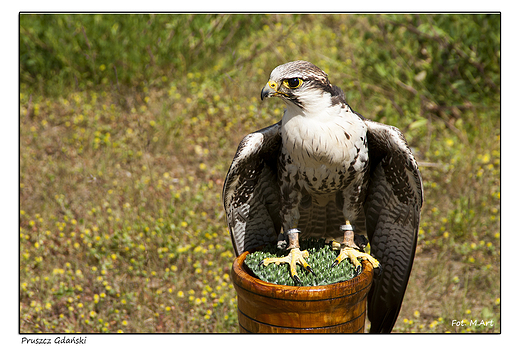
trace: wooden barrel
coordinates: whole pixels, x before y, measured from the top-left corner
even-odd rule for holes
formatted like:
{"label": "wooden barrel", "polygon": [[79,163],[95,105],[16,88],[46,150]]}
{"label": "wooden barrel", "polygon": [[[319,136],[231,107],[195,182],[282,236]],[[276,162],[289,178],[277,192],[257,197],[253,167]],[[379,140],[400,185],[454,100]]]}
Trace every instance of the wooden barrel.
{"label": "wooden barrel", "polygon": [[235,259],[232,268],[232,278],[237,294],[239,327],[241,333],[363,333],[366,313],[366,302],[373,278],[373,268],[367,260],[362,262],[363,269],[361,274],[351,280],[330,285],[301,287],[280,285],[265,282],[255,277],[244,262],[248,252],[245,252]]}

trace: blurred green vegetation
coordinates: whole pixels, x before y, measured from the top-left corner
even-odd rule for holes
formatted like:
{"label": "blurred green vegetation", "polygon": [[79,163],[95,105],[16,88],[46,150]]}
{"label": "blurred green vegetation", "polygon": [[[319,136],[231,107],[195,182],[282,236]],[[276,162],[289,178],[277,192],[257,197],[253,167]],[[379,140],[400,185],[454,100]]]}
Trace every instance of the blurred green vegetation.
{"label": "blurred green vegetation", "polygon": [[208,65],[209,58],[226,50],[231,51],[236,44],[247,35],[247,31],[239,29],[259,21],[259,17],[250,17],[246,15],[144,15],[75,14],[77,15],[21,15],[20,20],[20,46],[21,78],[24,83],[38,86],[43,93],[58,95],[71,88],[83,89],[111,83],[126,87],[132,87],[152,83],[156,79],[173,74],[199,71]]}
{"label": "blurred green vegetation", "polygon": [[[273,67],[297,59],[309,60],[327,72],[332,83],[342,87],[352,108],[368,118],[401,128],[417,156],[424,182],[425,198],[415,264],[395,332],[500,332],[500,16],[496,14],[424,14],[350,15],[138,14],[20,14],[20,329],[24,332],[237,332],[235,295],[228,273],[233,257],[220,195],[223,180],[240,139],[246,134],[279,121],[283,112],[281,101],[259,102],[259,94]],[[451,326],[451,320],[494,320],[493,326]]]}

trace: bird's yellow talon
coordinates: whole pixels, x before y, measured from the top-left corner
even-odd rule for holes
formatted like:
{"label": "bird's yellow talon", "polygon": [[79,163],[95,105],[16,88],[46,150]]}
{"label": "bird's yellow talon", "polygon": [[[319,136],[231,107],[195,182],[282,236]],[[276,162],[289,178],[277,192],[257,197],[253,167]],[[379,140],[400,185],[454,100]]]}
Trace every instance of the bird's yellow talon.
{"label": "bird's yellow talon", "polygon": [[266,266],[272,263],[279,265],[282,263],[287,263],[290,267],[290,274],[294,281],[301,285],[301,280],[297,274],[297,265],[300,265],[308,271],[314,274],[312,267],[304,260],[310,256],[307,250],[302,251],[298,248],[293,248],[287,256],[279,258],[266,258],[260,263]]}
{"label": "bird's yellow talon", "polygon": [[359,258],[367,260],[371,263],[374,268],[378,268],[380,266],[379,261],[370,255],[348,246],[343,246],[340,251],[340,253],[334,262],[333,267],[337,265],[346,258],[350,259],[351,263],[356,267],[356,271],[361,271],[361,264],[358,259]]}
{"label": "bird's yellow talon", "polygon": [[333,250],[339,250],[341,249],[341,245],[340,243],[336,241],[332,241],[331,245]]}

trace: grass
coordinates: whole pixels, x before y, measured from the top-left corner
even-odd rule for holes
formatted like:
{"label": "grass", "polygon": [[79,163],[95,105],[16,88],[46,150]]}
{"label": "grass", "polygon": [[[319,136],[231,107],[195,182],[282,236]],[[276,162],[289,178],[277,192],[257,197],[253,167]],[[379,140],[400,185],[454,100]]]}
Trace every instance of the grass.
{"label": "grass", "polygon": [[[245,134],[279,121],[283,111],[281,101],[260,102],[259,93],[274,66],[292,60],[307,59],[325,70],[333,83],[343,87],[350,105],[368,118],[401,127],[416,154],[424,181],[425,195],[416,259],[395,332],[500,332],[500,55],[499,16],[473,15],[225,15],[139,16],[106,15],[22,15],[20,23],[20,298],[20,332],[28,333],[237,332],[236,299],[229,272],[234,257],[221,200],[222,183],[239,141]],[[494,320],[493,326],[452,326],[452,320]],[[129,49],[124,40],[130,38],[133,48]]]}
{"label": "grass", "polygon": [[325,243],[324,239],[309,239],[300,241],[301,251],[308,250],[309,256],[306,260],[312,269],[313,273],[308,272],[298,265],[297,268],[297,274],[301,281],[301,284],[297,284],[291,277],[289,271],[289,266],[286,264],[277,265],[273,264],[266,266],[260,264],[263,259],[270,258],[279,258],[287,255],[287,251],[283,251],[278,249],[275,244],[270,244],[246,256],[245,263],[254,274],[260,279],[264,281],[280,285],[295,286],[309,286],[326,285],[351,280],[355,275],[355,268],[349,260],[343,261],[333,268],[332,265],[337,257],[339,252],[333,251],[331,245]]}

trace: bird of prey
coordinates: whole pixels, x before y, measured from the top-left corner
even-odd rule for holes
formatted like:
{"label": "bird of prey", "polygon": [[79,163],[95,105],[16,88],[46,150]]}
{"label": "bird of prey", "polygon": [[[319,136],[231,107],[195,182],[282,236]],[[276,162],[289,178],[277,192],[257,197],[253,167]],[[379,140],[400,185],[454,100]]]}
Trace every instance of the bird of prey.
{"label": "bird of prey", "polygon": [[[294,61],[275,67],[261,93],[261,98],[278,97],[284,101],[286,109],[280,122],[246,136],[239,145],[226,177],[223,190],[223,200],[235,254],[251,251],[265,244],[278,242],[278,247],[289,250],[287,257],[264,260],[264,264],[275,263],[289,263],[291,276],[297,283],[296,264],[312,272],[305,259],[309,253],[299,250],[299,239],[322,238],[339,240],[341,250],[335,264],[348,257],[360,269],[358,258],[369,260],[376,268],[381,263],[380,275],[376,275],[368,299],[368,316],[371,322],[370,333],[390,333],[398,316],[414,259],[420,215],[423,199],[422,181],[416,161],[403,135],[397,128],[368,120],[347,105],[343,91],[330,83],[326,73],[311,63],[304,61]],[[366,243],[366,235],[370,244],[370,255],[363,252]]]}

